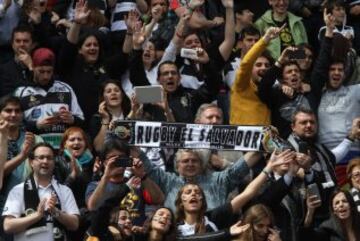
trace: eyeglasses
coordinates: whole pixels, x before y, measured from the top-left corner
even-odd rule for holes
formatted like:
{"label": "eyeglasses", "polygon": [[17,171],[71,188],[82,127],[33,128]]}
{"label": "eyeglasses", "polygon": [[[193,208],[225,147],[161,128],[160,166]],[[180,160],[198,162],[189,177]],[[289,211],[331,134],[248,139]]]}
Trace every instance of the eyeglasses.
{"label": "eyeglasses", "polygon": [[49,160],[54,160],[54,157],[50,155],[37,155],[39,156],[34,156],[34,160],[35,159],[39,161],[46,160],[44,159]]}
{"label": "eyeglasses", "polygon": [[351,174],[351,178],[356,179],[360,178],[360,172],[355,172]]}

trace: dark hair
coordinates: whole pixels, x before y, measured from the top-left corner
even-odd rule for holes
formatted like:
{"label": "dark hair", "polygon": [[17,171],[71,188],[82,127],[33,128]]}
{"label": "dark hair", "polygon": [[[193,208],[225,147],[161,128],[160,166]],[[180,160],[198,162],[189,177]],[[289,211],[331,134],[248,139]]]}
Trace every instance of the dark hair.
{"label": "dark hair", "polygon": [[234,12],[237,13],[242,14],[244,10],[250,10],[251,8],[249,1],[234,1]]}
{"label": "dark hair", "polygon": [[111,138],[104,146],[99,155],[99,157],[101,161],[105,161],[106,159],[106,155],[113,150],[117,150],[125,153],[127,155],[125,156],[130,156],[130,148],[127,143],[117,138]]}
{"label": "dark hair", "polygon": [[282,73],[286,67],[295,65],[299,70],[299,71],[301,70],[299,65],[297,61],[295,60],[288,60],[290,61],[286,61],[283,65],[282,63],[281,69]]}
{"label": "dark hair", "polygon": [[129,113],[131,109],[131,104],[130,100],[126,94],[123,89],[120,81],[113,79],[109,79],[101,83],[101,85],[99,95],[99,103],[103,101],[103,96],[105,89],[108,84],[113,84],[117,86],[120,90],[122,94],[122,99],[121,106],[123,113],[124,116],[127,116]]}
{"label": "dark hair", "polygon": [[295,124],[296,118],[296,116],[300,113],[305,113],[309,115],[314,115],[315,117],[315,112],[312,110],[303,106],[301,106],[297,108],[293,114],[292,113],[291,120],[292,124]]}
{"label": "dark hair", "polygon": [[37,149],[41,147],[46,147],[50,149],[51,149],[51,150],[54,156],[56,154],[55,150],[52,145],[46,142],[42,142],[35,144],[35,145],[31,150],[28,156],[30,160],[34,160],[35,156],[35,154],[34,154]]}
{"label": "dark hair", "polygon": [[144,223],[144,225],[143,225],[146,231],[144,232],[148,235],[150,233],[151,229],[151,223],[157,211],[161,209],[167,209],[171,214],[171,224],[168,231],[163,238],[164,241],[172,241],[176,240],[176,233],[177,235],[176,229],[175,216],[172,210],[166,207],[159,207],[150,215]]}
{"label": "dark hair", "polygon": [[31,26],[27,25],[21,25],[17,26],[17,27],[13,29],[11,37],[11,43],[13,42],[15,34],[18,33],[23,33],[25,32],[30,34],[32,42],[34,40],[33,29]]}
{"label": "dark hair", "polygon": [[201,47],[204,49],[208,48],[207,47],[207,43],[206,38],[204,33],[203,35],[203,32],[191,30],[188,29],[183,35],[184,35],[184,38],[183,39],[185,43],[185,39],[191,35],[196,35],[199,40],[201,44]]}
{"label": "dark hair", "polygon": [[351,41],[350,41],[340,33],[334,33],[334,35],[332,41],[333,45],[332,43],[331,62],[332,64],[337,63],[341,63],[345,65],[348,54],[348,53],[351,49]]}
{"label": "dark hair", "polygon": [[20,107],[21,111],[23,111],[22,109],[21,102],[19,98],[11,95],[6,95],[0,98],[0,111],[2,111],[8,104],[12,104],[17,105]]}
{"label": "dark hair", "polygon": [[99,47],[99,55],[97,61],[96,61],[97,63],[103,59],[103,42],[101,37],[100,36],[101,33],[98,31],[91,29],[86,29],[86,31],[82,32],[79,37],[78,43],[77,44],[77,48],[80,49],[86,40],[87,39],[90,37],[95,37],[98,43]]}
{"label": "dark hair", "polygon": [[241,31],[239,35],[238,40],[243,41],[246,35],[250,35],[253,36],[258,35],[260,39],[261,35],[260,32],[255,26],[251,25],[247,27],[246,27],[243,29]]}
{"label": "dark hair", "polygon": [[198,187],[202,196],[202,205],[197,218],[195,229],[195,234],[201,233],[205,233],[206,232],[205,227],[204,218],[207,207],[206,197],[204,192],[202,188],[197,184],[193,183],[187,183],[178,191],[177,196],[175,200],[176,214],[176,223],[184,222],[185,218],[185,213],[184,206],[182,202],[181,196],[184,191],[185,187],[189,186],[190,185],[194,185]]}
{"label": "dark hair", "polygon": [[328,13],[332,13],[333,9],[336,7],[341,7],[346,8],[346,4],[344,0],[327,0],[323,6],[323,7],[327,9]]}
{"label": "dark hair", "polygon": [[[356,240],[360,240],[360,229],[359,231],[360,223],[360,216],[357,210],[357,207],[351,194],[347,191],[341,190],[337,188],[334,191],[330,197],[330,205],[331,215],[336,219],[334,220],[339,221],[337,217],[334,215],[333,204],[333,200],[337,194],[338,195],[340,193],[344,193],[345,197],[347,200],[349,204],[350,208],[350,215],[352,220],[351,225],[351,227],[355,234]],[[342,225],[339,225],[339,227],[342,227]]]}
{"label": "dark hair", "polygon": [[268,50],[264,50],[266,51],[263,51],[261,55],[258,57],[261,57],[266,58],[269,62],[269,63],[271,67],[274,63],[275,62],[273,57],[271,55],[269,51]]}
{"label": "dark hair", "polygon": [[179,71],[177,66],[175,62],[171,61],[165,61],[161,63],[160,63],[158,67],[157,74],[158,79],[159,77],[161,73],[162,72],[160,72],[163,65],[172,65],[176,67],[178,73],[179,75]]}

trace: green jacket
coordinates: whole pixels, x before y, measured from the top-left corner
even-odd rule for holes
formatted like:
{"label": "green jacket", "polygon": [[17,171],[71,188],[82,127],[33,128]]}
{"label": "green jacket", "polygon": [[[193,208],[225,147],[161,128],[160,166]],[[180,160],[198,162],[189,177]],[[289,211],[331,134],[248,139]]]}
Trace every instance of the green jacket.
{"label": "green jacket", "polygon": [[[289,12],[288,13],[288,20],[293,38],[294,41],[296,45],[303,43],[307,43],[308,41],[306,31],[301,19],[303,19]],[[272,10],[268,10],[257,20],[255,24],[257,28],[258,28],[262,36],[263,35],[269,27],[276,27],[276,25],[272,18]],[[267,48],[273,58],[276,59],[280,56],[281,52],[281,47],[280,38],[276,38],[270,42]]]}

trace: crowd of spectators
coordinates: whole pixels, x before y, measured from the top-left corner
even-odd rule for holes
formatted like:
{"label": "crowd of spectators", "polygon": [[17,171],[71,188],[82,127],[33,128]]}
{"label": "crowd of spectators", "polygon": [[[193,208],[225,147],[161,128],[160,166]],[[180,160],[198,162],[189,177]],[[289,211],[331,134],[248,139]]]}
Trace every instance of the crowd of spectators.
{"label": "crowd of spectators", "polygon": [[[230,240],[253,241],[301,241],[305,240],[360,241],[360,1],[354,0],[86,0],[0,0],[0,213],[0,241],[40,240],[73,241],[85,240],[118,241]],[[268,126],[291,147],[276,149],[272,152],[211,149],[183,149],[134,146],[119,138],[113,130],[117,122],[124,120],[170,122],[205,125]],[[134,87],[161,85],[161,102],[140,103]]]}

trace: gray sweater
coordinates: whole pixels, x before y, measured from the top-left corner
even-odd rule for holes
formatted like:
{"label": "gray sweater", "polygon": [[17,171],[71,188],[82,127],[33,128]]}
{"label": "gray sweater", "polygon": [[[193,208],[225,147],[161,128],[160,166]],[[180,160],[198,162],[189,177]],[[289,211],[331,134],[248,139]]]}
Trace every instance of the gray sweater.
{"label": "gray sweater", "polygon": [[[348,134],[351,128],[353,119],[360,116],[360,84],[349,86],[342,86],[336,90],[326,90],[322,95],[320,104],[318,109],[319,131],[319,141],[330,149],[332,149],[342,142],[343,140]],[[360,147],[359,142],[355,142],[351,149],[356,151],[360,151]]]}
{"label": "gray sweater", "polygon": [[[210,173],[208,172],[197,176],[194,181],[202,188],[205,194],[208,208],[210,210],[225,204],[228,194],[240,183],[241,179],[249,173],[249,168],[243,158],[242,158],[223,171]],[[164,170],[155,167],[143,153],[140,157],[144,164],[145,170],[148,175],[160,188],[164,193],[166,197],[164,205],[175,211],[175,201],[177,194],[181,187],[187,183],[185,178],[174,173],[165,172]]]}

